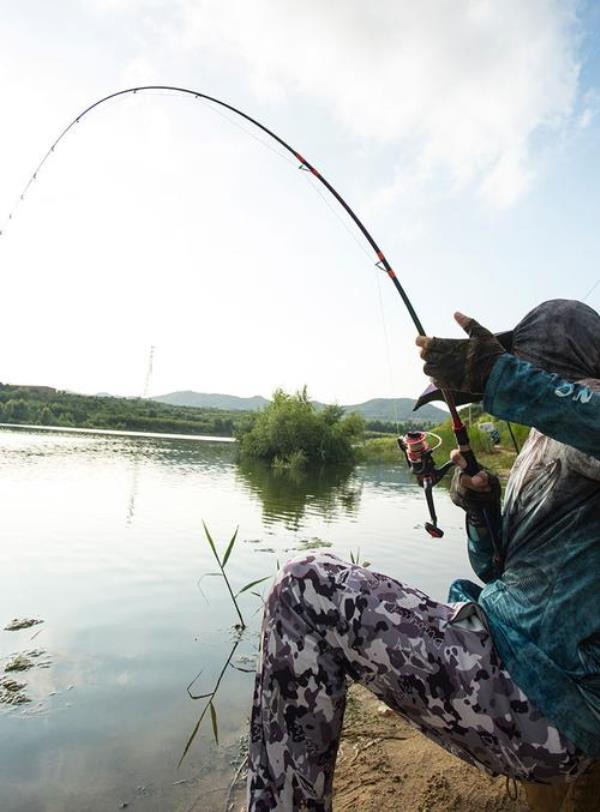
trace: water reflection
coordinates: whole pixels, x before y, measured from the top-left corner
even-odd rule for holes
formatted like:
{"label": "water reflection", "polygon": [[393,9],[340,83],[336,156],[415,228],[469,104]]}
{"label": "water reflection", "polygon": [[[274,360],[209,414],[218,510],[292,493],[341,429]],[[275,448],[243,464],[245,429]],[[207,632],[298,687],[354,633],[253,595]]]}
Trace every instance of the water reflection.
{"label": "water reflection", "polygon": [[[210,710],[211,721],[216,744],[218,745],[218,717],[214,702],[225,674],[241,641],[241,635],[238,634],[223,664],[213,688],[207,692],[196,694],[192,692],[192,688],[202,673],[203,669],[197,674],[187,687],[187,693],[191,700],[206,700],[198,719],[187,741],[177,766],[180,767],[186,756],[197,734],[201,724],[208,711]],[[247,671],[248,669],[237,668],[241,671]]]}
{"label": "water reflection", "polygon": [[[103,812],[128,805],[149,812],[222,812],[236,764],[242,760],[261,613],[260,601],[249,592],[241,595],[249,629],[234,653],[231,626],[236,617],[221,579],[204,580],[205,601],[197,590],[198,577],[214,570],[214,560],[201,532],[206,519],[221,551],[238,523],[241,535],[228,568],[235,592],[250,581],[275,573],[276,562],[318,545],[345,559],[358,547],[374,568],[416,585],[439,600],[446,596],[448,582],[468,571],[462,520],[444,491],[437,492],[439,518],[447,532],[443,542],[432,543],[422,529],[424,498],[405,468],[373,465],[299,473],[237,463],[234,444],[187,442],[170,438],[132,438],[0,429],[0,570],[3,574],[0,625],[0,673],[8,657],[41,644],[52,658],[52,668],[27,671],[32,704],[0,708],[4,747],[0,746],[0,811],[51,810]],[[32,643],[27,632],[1,631],[13,617],[43,617],[43,636]],[[179,772],[176,764],[209,698],[216,718],[220,746],[215,745],[210,706]],[[210,697],[190,700],[184,686],[201,670],[189,691]],[[214,689],[229,658],[216,694]]]}
{"label": "water reflection", "polygon": [[267,525],[282,521],[287,530],[298,531],[303,525],[303,520],[307,514],[317,514],[327,521],[331,521],[340,516],[356,516],[359,510],[362,490],[362,483],[354,473],[353,467],[340,466],[306,470],[283,468],[274,468],[264,463],[241,461],[237,468],[237,479],[246,488],[259,497],[262,503],[262,520]]}
{"label": "water reflection", "polygon": [[139,484],[139,471],[141,458],[141,454],[137,453],[134,457],[131,475],[131,484],[128,503],[126,519],[127,525],[130,525],[133,520],[135,513],[136,501]]}

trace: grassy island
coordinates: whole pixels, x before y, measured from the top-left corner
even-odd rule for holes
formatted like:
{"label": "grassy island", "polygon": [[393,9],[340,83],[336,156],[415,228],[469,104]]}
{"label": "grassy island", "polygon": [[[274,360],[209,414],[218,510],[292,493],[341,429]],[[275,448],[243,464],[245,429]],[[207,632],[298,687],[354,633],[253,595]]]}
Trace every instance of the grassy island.
{"label": "grassy island", "polygon": [[309,398],[306,387],[292,395],[280,390],[275,391],[272,402],[261,411],[255,414],[251,422],[236,433],[240,442],[240,450],[243,457],[265,460],[275,466],[300,467],[307,464],[349,463],[357,459],[356,445],[363,437],[366,424],[360,415],[353,413],[345,415],[342,406],[331,405],[318,410]]}

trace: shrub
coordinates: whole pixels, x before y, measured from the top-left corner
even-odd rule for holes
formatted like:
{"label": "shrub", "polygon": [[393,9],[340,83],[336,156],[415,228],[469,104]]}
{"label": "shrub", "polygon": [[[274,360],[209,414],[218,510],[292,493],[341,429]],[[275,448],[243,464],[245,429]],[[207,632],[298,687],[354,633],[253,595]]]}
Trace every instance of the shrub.
{"label": "shrub", "polygon": [[294,394],[289,394],[280,389],[274,392],[272,402],[259,412],[253,422],[241,428],[238,432],[241,454],[246,457],[263,459],[278,467],[300,467],[306,464],[341,463],[355,461],[355,443],[363,437],[364,420],[357,414],[344,415],[343,409],[335,405],[317,411],[311,402],[305,387]]}

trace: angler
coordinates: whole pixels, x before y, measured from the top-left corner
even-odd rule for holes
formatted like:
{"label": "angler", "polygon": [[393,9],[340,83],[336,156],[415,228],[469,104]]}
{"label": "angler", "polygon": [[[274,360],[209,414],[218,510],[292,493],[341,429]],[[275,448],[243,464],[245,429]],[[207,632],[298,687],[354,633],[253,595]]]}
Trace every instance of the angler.
{"label": "angler", "polygon": [[[358,216],[317,169],[271,130],[233,106],[199,92],[171,86],[144,86],[116,92],[90,105],[64,129],[43,158],[19,197],[21,201],[60,141],[85,116],[110,99],[147,90],[162,90],[201,98],[225,108],[269,135],[328,190],[358,227],[400,295],[417,330],[425,371],[441,388],[423,398],[440,396],[448,403],[458,447],[453,455],[452,501],[465,510],[470,561],[484,588],[463,580],[452,585],[448,603],[438,603],[415,588],[323,553],[292,560],[282,569],[265,605],[260,663],[255,683],[249,753],[248,812],[331,809],[333,775],[349,680],[361,682],[427,736],[457,756],[487,772],[526,781],[528,796],[540,811],[598,809],[600,741],[600,315],[582,303],[561,300],[547,302],[529,313],[510,333],[498,337],[459,313],[456,319],[469,336],[460,340],[429,338],[389,262]],[[502,510],[498,479],[478,466],[456,408],[456,396],[463,402],[483,399],[486,410],[498,417],[534,427],[512,471]],[[404,451],[425,492],[430,513],[429,533],[440,537],[431,489],[451,466],[436,469],[428,449],[418,437],[405,440]],[[535,789],[546,784],[555,789],[540,794]]]}
{"label": "angler", "polygon": [[469,400],[483,400],[487,412],[534,427],[511,472],[502,511],[498,479],[486,470],[468,475],[464,456],[456,450],[452,498],[466,513],[469,558],[484,587],[463,580],[452,584],[448,603],[438,603],[413,587],[326,554],[311,554],[286,563],[267,599],[262,632],[262,654],[255,685],[249,754],[248,812],[306,809],[331,810],[333,776],[349,681],[359,681],[434,742],[483,771],[524,781],[531,808],[544,812],[561,809],[591,812],[598,808],[600,741],[600,316],[585,304],[557,299],[533,309],[502,342],[475,321],[457,313],[457,320],[470,337],[460,340],[417,337],[426,372],[445,389],[461,393]]}

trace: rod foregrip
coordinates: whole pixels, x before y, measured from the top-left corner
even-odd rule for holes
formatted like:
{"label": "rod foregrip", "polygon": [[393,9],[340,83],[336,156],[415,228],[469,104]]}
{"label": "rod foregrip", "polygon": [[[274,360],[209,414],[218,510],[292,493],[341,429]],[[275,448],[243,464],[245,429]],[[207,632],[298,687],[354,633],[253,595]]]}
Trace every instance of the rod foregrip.
{"label": "rod foregrip", "polygon": [[471,476],[473,476],[479,472],[482,467],[478,462],[471,448],[467,429],[463,424],[461,427],[455,430],[455,434],[461,455],[462,455],[466,462],[466,466],[464,472]]}
{"label": "rod foregrip", "polygon": [[470,476],[475,476],[481,469],[482,471],[482,466],[478,462],[473,451],[469,447],[469,450],[461,450],[461,454],[466,462],[466,467],[462,470]]}

